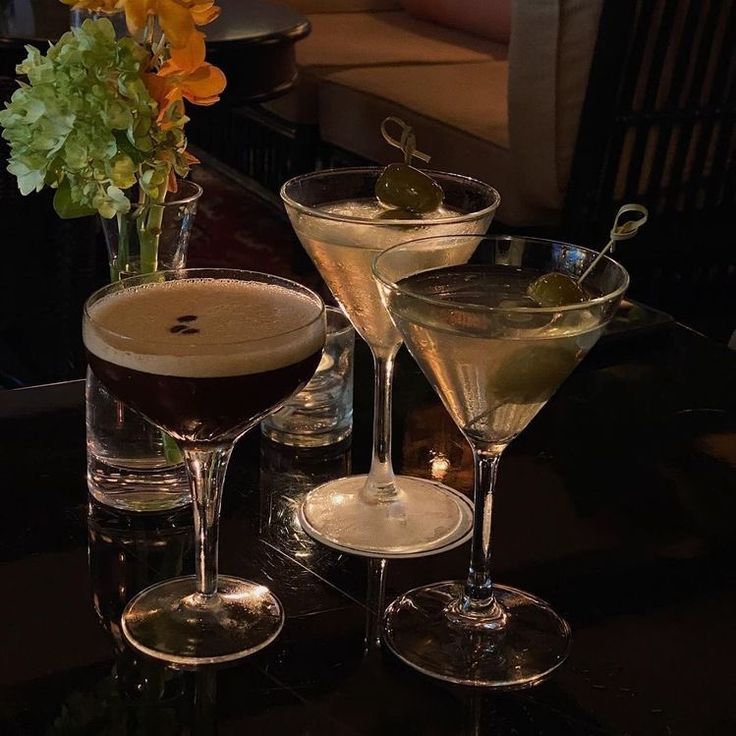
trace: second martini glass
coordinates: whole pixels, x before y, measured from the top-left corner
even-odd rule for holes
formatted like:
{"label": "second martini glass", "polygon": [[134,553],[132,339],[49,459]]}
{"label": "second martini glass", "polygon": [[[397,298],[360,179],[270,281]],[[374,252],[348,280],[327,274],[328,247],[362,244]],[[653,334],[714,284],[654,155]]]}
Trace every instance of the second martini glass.
{"label": "second martini glass", "polygon": [[378,166],[321,171],[291,179],[280,191],[293,227],[336,299],[372,351],[375,368],[373,451],[369,474],[342,478],[319,486],[307,495],[301,510],[301,523],[310,535],[328,546],[351,553],[386,558],[427,554],[451,548],[467,540],[472,523],[472,507],[465,496],[437,482],[406,476],[394,476],[391,460],[391,387],[395,358],[402,340],[383,304],[370,268],[375,255],[400,242],[431,235],[453,236],[459,248],[447,256],[467,260],[477,245],[478,235],[486,232],[501,199],[495,189],[480,181],[452,174],[428,172],[444,191],[444,202],[437,211],[412,217],[384,209],[375,198],[375,185],[382,171]]}
{"label": "second martini glass", "polygon": [[[565,660],[570,643],[569,626],[545,602],[523,591],[492,582],[490,571],[492,530],[491,521],[496,474],[503,450],[520,434],[596,342],[618,306],[628,284],[628,273],[616,262],[587,249],[564,243],[519,237],[485,238],[472,264],[447,266],[447,251],[458,252],[453,238],[433,237],[398,245],[378,256],[373,267],[389,310],[409,349],[472,448],[474,460],[475,521],[468,578],[419,587],[397,598],[388,608],[384,620],[385,642],[403,661],[426,674],[458,684],[516,689],[540,682]],[[561,282],[574,292],[572,299],[559,299],[554,285]],[[583,290],[576,294],[575,281],[592,266]],[[560,306],[540,306],[542,297]]]}

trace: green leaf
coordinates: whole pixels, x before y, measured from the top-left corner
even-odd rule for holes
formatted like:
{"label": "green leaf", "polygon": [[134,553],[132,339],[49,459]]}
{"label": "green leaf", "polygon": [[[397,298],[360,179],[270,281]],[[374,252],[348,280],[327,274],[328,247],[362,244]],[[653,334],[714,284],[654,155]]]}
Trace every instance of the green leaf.
{"label": "green leaf", "polygon": [[96,210],[88,205],[76,202],[72,198],[72,194],[70,184],[68,179],[64,179],[61,183],[55,194],[53,202],[54,208],[57,214],[63,219],[71,219],[95,214]]}

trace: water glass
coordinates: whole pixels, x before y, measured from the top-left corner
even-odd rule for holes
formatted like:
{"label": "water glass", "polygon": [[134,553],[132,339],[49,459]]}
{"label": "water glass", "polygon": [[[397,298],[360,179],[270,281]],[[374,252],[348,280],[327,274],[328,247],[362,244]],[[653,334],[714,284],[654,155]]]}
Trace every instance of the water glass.
{"label": "water glass", "polygon": [[295,447],[319,447],[331,445],[344,441],[351,435],[353,418],[353,364],[355,333],[348,319],[340,309],[327,306],[327,337],[322,359],[313,378],[302,391],[289,400],[281,409],[264,419],[261,424],[262,433],[272,441]]}

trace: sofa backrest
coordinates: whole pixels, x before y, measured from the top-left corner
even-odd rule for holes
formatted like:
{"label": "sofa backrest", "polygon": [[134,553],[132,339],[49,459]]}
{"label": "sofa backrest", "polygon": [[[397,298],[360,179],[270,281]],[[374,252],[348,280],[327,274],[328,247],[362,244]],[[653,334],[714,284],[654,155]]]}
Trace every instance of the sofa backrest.
{"label": "sofa backrest", "polygon": [[512,8],[511,40],[509,50],[509,82],[508,93],[510,145],[518,171],[519,187],[523,194],[534,206],[556,212],[561,210],[571,168],[581,111],[586,92],[590,66],[596,40],[603,0],[514,0]]}
{"label": "sofa backrest", "polygon": [[426,20],[491,39],[497,42],[508,44],[510,37],[511,13],[512,0],[400,0],[404,9],[416,18]]}

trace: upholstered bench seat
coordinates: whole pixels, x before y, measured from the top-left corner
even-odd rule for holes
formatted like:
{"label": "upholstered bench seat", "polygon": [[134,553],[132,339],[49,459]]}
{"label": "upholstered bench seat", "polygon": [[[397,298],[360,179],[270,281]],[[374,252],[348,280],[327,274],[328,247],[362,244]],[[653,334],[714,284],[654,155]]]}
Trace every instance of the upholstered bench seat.
{"label": "upholstered bench seat", "polygon": [[334,72],[345,69],[382,67],[388,65],[404,65],[466,63],[506,60],[509,47],[478,36],[417,19],[402,11],[373,12],[316,13],[308,16],[312,29],[310,35],[296,46],[296,55],[301,77],[298,87],[288,95],[268,103],[266,107],[290,121],[300,123],[316,123],[318,119],[317,102],[317,89],[321,80]]}

